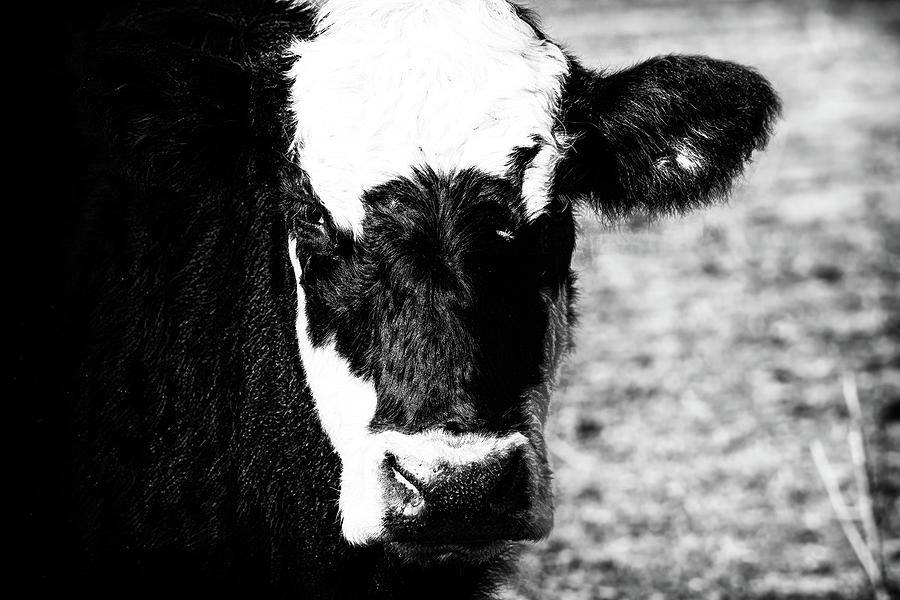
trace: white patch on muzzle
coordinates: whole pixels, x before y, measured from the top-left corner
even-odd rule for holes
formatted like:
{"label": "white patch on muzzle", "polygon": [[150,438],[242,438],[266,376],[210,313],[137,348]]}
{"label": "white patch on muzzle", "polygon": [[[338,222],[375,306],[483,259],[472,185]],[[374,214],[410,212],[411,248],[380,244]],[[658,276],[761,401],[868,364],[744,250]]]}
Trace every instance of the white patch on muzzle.
{"label": "white patch on muzzle", "polygon": [[482,462],[527,443],[526,437],[517,433],[502,437],[490,437],[472,434],[456,435],[433,431],[410,435],[389,431],[374,434],[368,429],[377,406],[377,394],[373,384],[353,373],[347,360],[339,354],[333,341],[315,347],[309,337],[304,290],[300,283],[302,271],[296,252],[296,239],[288,238],[289,257],[295,273],[297,296],[296,330],[299,350],[307,383],[312,395],[320,421],[342,463],[339,506],[343,535],[350,544],[360,545],[376,541],[384,536],[383,519],[386,511],[382,465],[388,452],[393,454],[405,470],[419,481],[427,482],[443,468]]}
{"label": "white patch on muzzle", "polygon": [[377,434],[385,451],[394,455],[401,467],[418,481],[427,484],[444,469],[451,469],[485,462],[491,458],[505,456],[509,451],[527,444],[527,438],[520,433],[514,433],[500,437],[468,433],[464,434],[451,434],[441,431],[433,430],[410,435],[392,431]]}

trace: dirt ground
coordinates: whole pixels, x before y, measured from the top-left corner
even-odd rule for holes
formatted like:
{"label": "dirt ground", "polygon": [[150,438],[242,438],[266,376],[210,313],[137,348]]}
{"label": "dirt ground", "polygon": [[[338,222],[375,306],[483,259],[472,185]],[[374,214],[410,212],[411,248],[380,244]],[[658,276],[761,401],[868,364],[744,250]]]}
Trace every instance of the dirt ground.
{"label": "dirt ground", "polygon": [[617,68],[663,52],[701,53],[753,65],[772,80],[784,100],[784,116],[770,149],[756,158],[728,205],[660,224],[637,220],[611,227],[585,215],[576,260],[582,290],[578,347],[565,368],[548,428],[557,492],[556,526],[550,538],[528,550],[508,599],[717,598],[868,598],[873,594],[840,529],[808,451],[812,440],[821,440],[851,503],[856,498],[846,437],[848,418],[841,392],[842,375],[855,373],[871,445],[871,462],[889,572],[900,581],[900,423],[888,423],[883,411],[900,398],[900,3],[890,2],[533,0],[548,32],[593,66]]}

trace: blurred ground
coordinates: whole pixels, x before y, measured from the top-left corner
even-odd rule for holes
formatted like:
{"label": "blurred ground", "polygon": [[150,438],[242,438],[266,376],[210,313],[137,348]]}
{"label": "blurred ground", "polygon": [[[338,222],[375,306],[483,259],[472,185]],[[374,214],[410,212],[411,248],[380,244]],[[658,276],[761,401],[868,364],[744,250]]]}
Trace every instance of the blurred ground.
{"label": "blurred ground", "polygon": [[[548,430],[557,487],[556,527],[550,539],[526,552],[518,581],[508,599],[707,598],[870,598],[865,578],[839,528],[808,452],[809,441],[820,438],[851,500],[855,497],[846,440],[847,415],[841,395],[841,374],[855,372],[868,424],[885,537],[900,539],[900,423],[885,423],[881,413],[900,393],[900,2],[716,1],[533,0],[548,32],[594,66],[621,67],[662,52],[705,53],[755,66],[772,80],[784,99],[785,114],[769,152],[759,155],[728,205],[679,220],[653,224],[636,220],[613,229],[585,216],[576,261],[582,292],[578,347],[565,369]],[[900,578],[900,548],[895,540],[887,552],[894,579]]]}

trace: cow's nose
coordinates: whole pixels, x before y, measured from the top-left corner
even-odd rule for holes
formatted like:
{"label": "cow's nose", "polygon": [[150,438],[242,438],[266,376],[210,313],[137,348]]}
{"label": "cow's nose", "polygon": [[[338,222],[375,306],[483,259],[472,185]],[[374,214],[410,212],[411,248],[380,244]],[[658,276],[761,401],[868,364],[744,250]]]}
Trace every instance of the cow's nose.
{"label": "cow's nose", "polygon": [[428,502],[432,512],[438,512],[448,515],[470,515],[475,512],[487,510],[499,516],[527,503],[527,471],[522,449],[516,448],[487,460],[455,465],[435,465],[431,473],[425,476],[413,474],[417,471],[409,468],[410,457],[398,457],[390,452],[386,456],[386,465],[390,471],[389,485],[393,490],[401,514],[408,516],[415,515]]}
{"label": "cow's nose", "polygon": [[479,543],[503,540],[539,539],[548,533],[551,519],[549,506],[542,506],[536,497],[535,480],[537,475],[532,450],[523,436],[516,434],[510,436],[490,438],[470,435],[442,437],[416,444],[408,444],[401,438],[389,446],[383,462],[386,512],[384,522],[391,541],[437,544]]}

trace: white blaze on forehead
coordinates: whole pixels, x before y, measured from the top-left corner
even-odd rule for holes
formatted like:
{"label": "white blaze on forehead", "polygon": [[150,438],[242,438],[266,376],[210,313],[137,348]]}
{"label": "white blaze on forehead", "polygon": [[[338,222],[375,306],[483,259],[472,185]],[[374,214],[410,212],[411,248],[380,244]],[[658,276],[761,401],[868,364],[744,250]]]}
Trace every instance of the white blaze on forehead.
{"label": "white blaze on forehead", "polygon": [[526,174],[526,201],[529,213],[536,213],[545,204],[550,175],[542,172],[555,166],[554,126],[562,79],[569,68],[560,48],[539,38],[505,0],[323,0],[315,37],[294,43],[289,51],[297,58],[289,76],[293,79],[291,103],[297,123],[294,143],[298,158],[316,191],[337,224],[359,235],[364,214],[361,198],[363,192],[398,176],[408,175],[412,168],[428,166],[441,173],[472,167],[497,176],[505,175],[513,148],[533,146],[537,138],[545,144],[532,168]]}

